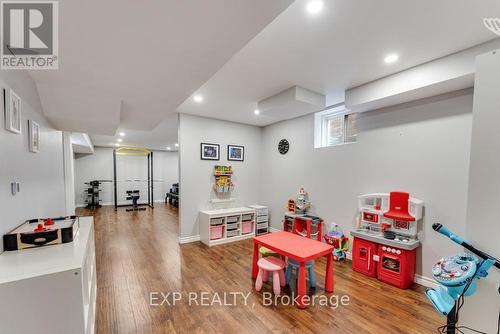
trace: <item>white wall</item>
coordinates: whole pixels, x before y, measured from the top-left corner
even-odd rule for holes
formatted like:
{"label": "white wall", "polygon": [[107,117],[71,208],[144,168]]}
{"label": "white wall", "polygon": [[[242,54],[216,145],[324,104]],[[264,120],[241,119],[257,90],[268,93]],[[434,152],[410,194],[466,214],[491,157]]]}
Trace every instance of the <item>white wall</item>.
{"label": "white wall", "polygon": [[[0,176],[0,211],[2,215],[0,222],[0,234],[3,235],[26,220],[33,218],[65,215],[65,202],[62,137],[62,133],[53,129],[50,123],[43,116],[39,96],[31,77],[25,71],[0,71],[0,86],[7,89],[11,88],[22,98],[22,134],[18,135],[5,131],[3,112],[0,118]],[[29,118],[41,124],[41,147],[39,153],[29,153],[29,146],[27,122]],[[10,185],[13,181],[21,182],[21,192],[12,197]],[[4,245],[0,245],[2,251]]]}
{"label": "white wall", "polygon": [[[198,226],[198,214],[199,210],[212,207],[209,200],[216,197],[212,188],[214,183],[213,172],[214,165],[221,164],[233,166],[234,173],[233,180],[235,184],[235,190],[231,196],[238,200],[228,205],[234,206],[254,204],[258,202],[260,189],[265,187],[260,178],[262,159],[261,155],[262,147],[261,136],[262,130],[258,127],[182,114],[180,114],[179,136],[180,154],[180,238],[187,238],[199,235]],[[220,161],[206,161],[200,159],[200,146],[201,142],[219,144],[221,149],[220,154]],[[240,145],[245,147],[245,162],[227,161],[227,144]]]}
{"label": "white wall", "polygon": [[[84,183],[93,180],[113,180],[113,149],[109,148],[95,147],[95,154],[87,155],[78,155],[75,160],[75,195],[77,206],[85,206],[86,192],[87,187]],[[163,201],[165,197],[165,193],[169,190],[172,184],[178,182],[178,152],[168,152],[154,151],[154,176],[155,182],[154,201]],[[118,181],[132,180],[147,180],[147,157],[131,157],[117,156],[117,177]],[[132,202],[126,200],[126,190],[140,190],[141,198],[138,202],[147,202],[147,182],[118,182],[118,202],[122,204],[128,204]],[[102,200],[102,205],[110,205],[114,204],[113,183],[103,183],[101,186],[102,191],[100,195]]]}
{"label": "white wall", "polygon": [[[283,214],[287,200],[296,197],[297,190],[303,185],[308,192],[313,205],[311,210],[330,222],[334,221],[340,224],[346,234],[352,229],[357,209],[357,196],[361,194],[397,190],[409,191],[414,197],[425,200],[425,218],[420,236],[423,246],[418,249],[417,273],[431,278],[431,268],[435,261],[444,255],[453,253],[459,250],[432,230],[431,224],[438,221],[448,225],[458,233],[465,233],[465,214],[470,145],[472,94],[471,90],[466,90],[381,110],[360,114],[358,143],[326,148],[313,149],[314,116],[310,115],[266,127],[263,131],[262,154],[262,178],[259,183],[261,203],[271,207],[271,223],[274,228],[280,228]],[[278,141],[283,138],[289,139],[291,149],[287,155],[281,155],[277,149]]]}
{"label": "white wall", "polygon": [[74,215],[76,206],[74,182],[74,155],[73,146],[71,140],[71,132],[63,132],[63,158],[64,162],[63,167],[64,172],[65,194],[65,199],[66,215]]}
{"label": "white wall", "polygon": [[[500,98],[499,94],[500,80],[500,49],[494,53],[488,53],[477,58],[476,65],[472,135],[466,233],[466,240],[478,248],[500,259],[500,224],[496,207],[500,201],[500,154],[499,126],[500,122]],[[500,297],[497,291],[500,285],[500,271],[493,267],[488,278],[480,280],[477,293],[466,299],[461,318],[461,324],[489,333],[495,333],[497,329],[497,321],[500,309]]]}

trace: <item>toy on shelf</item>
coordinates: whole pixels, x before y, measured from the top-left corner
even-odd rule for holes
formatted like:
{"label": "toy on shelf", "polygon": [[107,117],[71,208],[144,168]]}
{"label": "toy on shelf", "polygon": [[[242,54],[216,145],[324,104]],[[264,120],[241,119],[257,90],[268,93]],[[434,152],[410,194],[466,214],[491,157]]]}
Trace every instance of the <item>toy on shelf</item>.
{"label": "toy on shelf", "polygon": [[234,185],[230,177],[226,176],[221,176],[217,178],[216,177],[215,186],[214,188],[217,193],[229,193],[233,191],[234,189]]}
{"label": "toy on shelf", "polygon": [[214,174],[215,178],[214,191],[217,193],[231,193],[234,189],[234,185],[231,179],[233,172],[232,167],[228,166],[216,165],[214,168]]}
{"label": "toy on shelf", "polygon": [[310,203],[308,198],[308,194],[305,191],[303,187],[301,187],[298,194],[295,205],[295,213],[300,214],[306,214],[307,211],[310,207]]}
{"label": "toy on shelf", "polygon": [[420,220],[421,222],[424,202],[418,199],[410,197],[408,192],[391,192],[390,194],[382,193],[362,195],[358,197],[358,207],[360,214],[360,226],[350,233],[353,237],[352,262],[354,270],[404,289],[410,286],[413,282],[416,264],[416,249],[420,244],[417,234],[417,225]]}
{"label": "toy on shelf", "polygon": [[214,175],[217,176],[223,176],[221,175],[229,176],[233,174],[233,171],[232,166],[230,166],[216,165],[214,168]]}
{"label": "toy on shelf", "polygon": [[319,217],[307,214],[310,207],[310,202],[307,193],[302,186],[298,192],[296,200],[290,199],[288,202],[288,211],[284,214],[283,227],[284,231],[286,231],[301,235],[309,238],[313,238],[322,241],[322,226],[323,220]]}
{"label": "toy on shelf", "polygon": [[335,261],[346,261],[346,253],[349,249],[349,238],[345,236],[342,230],[338,224],[332,222],[330,229],[324,237],[326,242],[334,247],[332,254]]}

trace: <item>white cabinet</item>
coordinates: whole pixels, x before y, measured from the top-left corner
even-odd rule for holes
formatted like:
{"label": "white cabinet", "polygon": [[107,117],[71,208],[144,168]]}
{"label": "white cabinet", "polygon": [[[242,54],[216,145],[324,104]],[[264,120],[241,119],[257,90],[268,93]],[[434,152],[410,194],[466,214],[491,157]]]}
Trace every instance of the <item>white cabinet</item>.
{"label": "white cabinet", "polygon": [[69,243],[11,252],[0,253],[0,333],[30,334],[34,333],[43,334],[63,333],[88,334],[94,334],[96,291],[96,276],[95,253],[92,217],[80,217],[80,228],[74,241]]}
{"label": "white cabinet", "polygon": [[258,235],[269,233],[269,212],[268,207],[260,205],[250,205],[249,207],[255,210],[256,218],[255,234]]}
{"label": "white cabinet", "polygon": [[245,239],[253,237],[255,235],[254,231],[255,227],[255,213],[254,209],[246,207],[235,208],[212,210],[204,210],[199,212],[199,226],[200,240],[209,246],[212,246]]}

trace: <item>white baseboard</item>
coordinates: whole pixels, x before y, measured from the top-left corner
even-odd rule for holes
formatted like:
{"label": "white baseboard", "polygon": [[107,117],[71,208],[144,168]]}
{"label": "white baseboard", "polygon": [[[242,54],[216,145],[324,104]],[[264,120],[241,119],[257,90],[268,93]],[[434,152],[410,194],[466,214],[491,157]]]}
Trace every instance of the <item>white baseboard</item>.
{"label": "white baseboard", "polygon": [[179,237],[178,240],[179,240],[179,244],[183,244],[190,243],[198,241],[200,241],[200,235],[194,235],[196,236],[183,237]]}
{"label": "white baseboard", "polygon": [[425,287],[430,288],[436,288],[440,286],[436,281],[430,278],[417,274],[415,274],[414,278],[414,282]]}
{"label": "white baseboard", "polygon": [[282,231],[282,230],[274,228],[270,226],[269,229],[269,230],[271,233],[278,232]]}

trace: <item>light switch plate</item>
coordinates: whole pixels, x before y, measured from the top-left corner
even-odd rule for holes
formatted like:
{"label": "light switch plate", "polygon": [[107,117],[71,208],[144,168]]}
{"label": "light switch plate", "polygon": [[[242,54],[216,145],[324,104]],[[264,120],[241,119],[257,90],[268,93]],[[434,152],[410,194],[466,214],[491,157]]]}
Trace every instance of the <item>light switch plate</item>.
{"label": "light switch plate", "polygon": [[12,196],[15,196],[19,191],[20,193],[20,183],[18,182],[11,182],[11,190]]}

